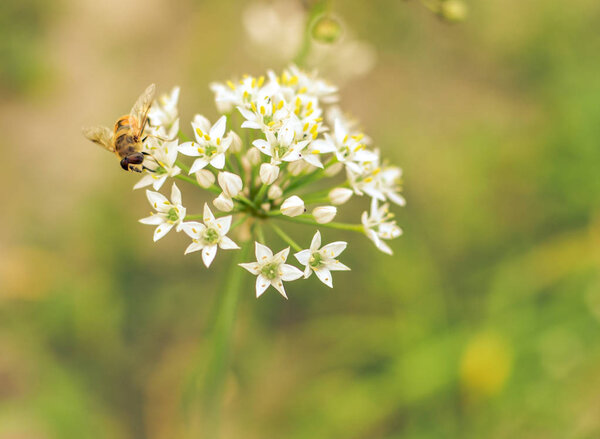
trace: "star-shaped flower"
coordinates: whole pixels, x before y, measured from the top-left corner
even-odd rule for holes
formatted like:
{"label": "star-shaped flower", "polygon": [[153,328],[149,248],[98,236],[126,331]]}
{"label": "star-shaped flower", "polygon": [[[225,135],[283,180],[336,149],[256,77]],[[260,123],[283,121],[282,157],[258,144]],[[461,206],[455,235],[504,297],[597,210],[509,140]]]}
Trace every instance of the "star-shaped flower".
{"label": "star-shaped flower", "polygon": [[231,144],[232,140],[231,136],[224,137],[226,126],[226,116],[222,116],[211,128],[209,121],[202,116],[197,115],[192,123],[194,131],[196,142],[185,142],[180,145],[179,150],[182,154],[193,157],[198,157],[194,162],[189,172],[191,174],[205,167],[210,163],[215,169],[223,169],[225,162],[225,153]]}
{"label": "star-shaped flower", "polygon": [[271,284],[285,298],[287,298],[283,284],[283,281],[291,281],[296,280],[303,276],[302,271],[295,267],[285,263],[290,250],[289,247],[274,255],[272,251],[266,246],[256,242],[255,245],[255,253],[257,262],[238,264],[257,277],[256,284],[256,296],[260,297]]}
{"label": "star-shaped flower", "polygon": [[160,193],[148,190],[146,192],[148,200],[156,212],[145,218],[139,220],[142,224],[155,225],[159,226],[155,229],[154,236],[154,241],[156,241],[164,236],[175,226],[177,231],[181,231],[182,222],[186,214],[186,209],[182,204],[181,192],[173,182],[170,201]]}
{"label": "star-shaped flower", "polygon": [[225,250],[234,249],[240,249],[236,243],[226,236],[231,226],[232,215],[216,219],[207,204],[205,203],[204,208],[203,223],[197,222],[186,222],[182,224],[182,228],[185,233],[192,238],[193,242],[185,249],[185,254],[197,251],[202,250],[202,258],[206,267],[209,267],[216,255],[218,247]]}
{"label": "star-shaped flower", "polygon": [[384,204],[378,208],[378,200],[372,197],[370,215],[366,211],[362,213],[361,220],[367,237],[373,241],[378,249],[385,253],[390,255],[393,253],[391,249],[383,240],[387,240],[395,238],[402,234],[402,230],[397,226],[395,221],[390,221],[394,215],[389,212],[389,204]]}
{"label": "star-shaped flower", "polygon": [[295,140],[295,132],[293,128],[290,124],[286,124],[275,133],[269,131],[265,132],[266,140],[260,139],[253,141],[253,145],[259,150],[271,158],[271,164],[278,165],[283,161],[290,162],[300,160],[302,157],[301,151],[306,147],[309,142],[308,140],[297,142]]}
{"label": "star-shaped flower", "polygon": [[321,248],[321,236],[318,230],[313,237],[309,249],[302,250],[294,255],[299,262],[306,267],[304,273],[304,277],[308,278],[314,271],[317,276],[323,283],[331,288],[333,288],[331,271],[346,271],[351,269],[341,263],[335,258],[345,250],[347,243],[342,241],[334,242],[326,245]]}
{"label": "star-shaped flower", "polygon": [[146,171],[146,173],[138,183],[133,188],[137,189],[152,185],[155,190],[159,190],[162,186],[168,177],[174,177],[180,173],[181,169],[175,165],[178,153],[178,144],[177,140],[162,143],[154,138],[149,138],[145,145],[146,149],[155,161],[149,160],[144,162],[147,167],[152,168],[151,172]]}

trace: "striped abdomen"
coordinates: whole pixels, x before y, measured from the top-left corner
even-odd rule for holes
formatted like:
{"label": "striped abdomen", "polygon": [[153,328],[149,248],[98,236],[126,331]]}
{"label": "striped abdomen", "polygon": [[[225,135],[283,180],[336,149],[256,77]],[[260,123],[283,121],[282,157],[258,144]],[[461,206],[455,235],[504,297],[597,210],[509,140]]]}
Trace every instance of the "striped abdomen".
{"label": "striped abdomen", "polygon": [[127,156],[133,153],[141,151],[142,147],[142,143],[138,136],[139,134],[139,127],[136,119],[129,114],[118,119],[115,125],[114,134],[114,140],[115,152],[122,158]]}

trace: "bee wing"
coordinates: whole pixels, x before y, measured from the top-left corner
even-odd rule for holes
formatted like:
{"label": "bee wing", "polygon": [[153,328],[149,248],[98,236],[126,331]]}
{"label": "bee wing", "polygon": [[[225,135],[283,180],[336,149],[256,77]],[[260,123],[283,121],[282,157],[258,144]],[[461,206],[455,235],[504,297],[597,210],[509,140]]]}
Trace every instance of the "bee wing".
{"label": "bee wing", "polygon": [[150,84],[137,100],[132,109],[130,114],[139,122],[140,135],[144,128],[146,123],[147,115],[149,109],[154,99],[155,90],[156,88],[155,84]]}
{"label": "bee wing", "polygon": [[101,126],[97,126],[95,127],[87,127],[83,128],[83,133],[86,138],[112,152],[115,151],[112,140],[113,135],[109,128]]}

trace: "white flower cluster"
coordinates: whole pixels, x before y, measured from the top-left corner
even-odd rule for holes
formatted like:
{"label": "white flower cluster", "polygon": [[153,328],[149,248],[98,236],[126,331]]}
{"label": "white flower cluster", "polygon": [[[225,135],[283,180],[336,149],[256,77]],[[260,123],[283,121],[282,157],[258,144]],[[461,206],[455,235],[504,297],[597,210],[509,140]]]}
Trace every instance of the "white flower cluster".
{"label": "white flower cluster", "polygon": [[[140,222],[155,225],[154,240],[160,239],[173,229],[184,232],[192,240],[185,253],[201,251],[203,263],[209,268],[218,250],[233,250],[241,248],[227,235],[240,226],[240,242],[255,238],[256,262],[239,264],[256,276],[256,296],[260,296],[270,285],[286,298],[283,282],[309,277],[313,272],[327,286],[332,287],[331,271],[350,269],[336,259],[346,248],[346,242],[334,242],[321,247],[321,233],[317,230],[308,249],[300,246],[275,224],[280,220],[362,233],[374,242],[378,249],[390,255],[392,251],[385,241],[397,237],[402,233],[389,210],[389,203],[403,206],[406,200],[400,195],[402,170],[382,159],[379,149],[373,148],[371,139],[358,130],[356,122],[345,116],[335,104],[338,99],[336,87],[323,80],[292,65],[279,75],[271,71],[261,77],[245,76],[240,80],[211,84],[217,109],[222,115],[213,123],[203,116],[197,114],[191,123],[194,139],[188,139],[179,130],[178,100],[179,88],[155,101],[150,109],[144,153],[154,158],[135,188],[153,186],[146,194],[154,212]],[[212,192],[215,212],[205,203],[202,214],[190,215],[183,205],[180,189],[172,183],[170,200],[158,192],[169,176]],[[353,224],[334,222],[339,207],[354,195],[371,197],[370,210],[363,213],[360,223]],[[265,244],[263,226],[270,228],[289,246],[275,255]],[[295,258],[305,269],[299,269],[286,263],[291,246],[296,251]],[[184,164],[181,156],[191,157],[190,164]]]}

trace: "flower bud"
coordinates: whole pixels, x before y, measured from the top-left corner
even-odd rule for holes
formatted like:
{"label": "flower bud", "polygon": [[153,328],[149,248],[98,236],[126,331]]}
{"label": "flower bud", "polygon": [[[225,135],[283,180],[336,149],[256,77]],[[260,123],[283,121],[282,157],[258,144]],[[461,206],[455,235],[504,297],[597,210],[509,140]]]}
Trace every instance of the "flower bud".
{"label": "flower bud", "polygon": [[260,178],[263,184],[267,184],[268,185],[273,183],[277,178],[279,174],[279,167],[268,163],[263,163],[260,167]]}
{"label": "flower bud", "polygon": [[338,162],[336,163],[335,163],[325,170],[324,174],[328,177],[332,177],[342,170],[344,167],[343,163]]}
{"label": "flower bud", "polygon": [[232,210],[234,205],[233,200],[224,193],[221,193],[217,198],[213,200],[213,205],[219,210],[224,212],[228,212]]}
{"label": "flower bud", "polygon": [[305,212],[304,201],[299,197],[294,195],[294,196],[287,198],[282,204],[280,208],[282,214],[288,216],[292,217],[297,216]]}
{"label": "flower bud", "polygon": [[446,0],[441,3],[440,12],[441,16],[446,20],[450,22],[459,22],[465,20],[468,13],[468,9],[466,4],[461,0]]}
{"label": "flower bud", "polygon": [[196,179],[199,185],[204,188],[207,188],[213,185],[215,181],[215,177],[213,173],[210,171],[206,169],[201,169],[203,170],[200,170],[195,173]]}
{"label": "flower bud", "polygon": [[273,200],[281,197],[283,193],[283,191],[280,186],[276,185],[270,185],[269,189],[267,194],[269,199]]}
{"label": "flower bud", "polygon": [[353,194],[352,189],[339,187],[331,190],[328,195],[329,199],[333,205],[341,205],[345,203],[350,199]]}
{"label": "flower bud", "polygon": [[295,160],[297,161],[290,162],[288,165],[287,169],[290,174],[294,176],[297,176],[305,170],[306,168],[307,163],[302,160]]}
{"label": "flower bud", "polygon": [[336,42],[340,37],[342,33],[342,27],[339,21],[331,17],[327,16],[323,16],[317,20],[313,26],[312,31],[312,35],[314,39],[322,43],[332,44]]}
{"label": "flower bud", "polygon": [[226,172],[219,172],[218,177],[218,181],[220,186],[225,194],[230,198],[237,196],[242,189],[243,185],[242,179],[237,175],[233,173],[224,171]]}
{"label": "flower bud", "polygon": [[245,156],[250,164],[253,166],[255,166],[259,164],[261,160],[261,154],[260,152],[257,148],[253,147],[248,150],[248,151]]}
{"label": "flower bud", "polygon": [[312,214],[315,219],[317,223],[323,224],[328,223],[333,220],[337,212],[337,208],[333,206],[320,206],[313,209]]}
{"label": "flower bud", "polygon": [[235,132],[230,130],[226,137],[230,137],[232,139],[231,144],[228,150],[234,153],[237,153],[241,151],[243,144],[242,140],[239,135]]}

